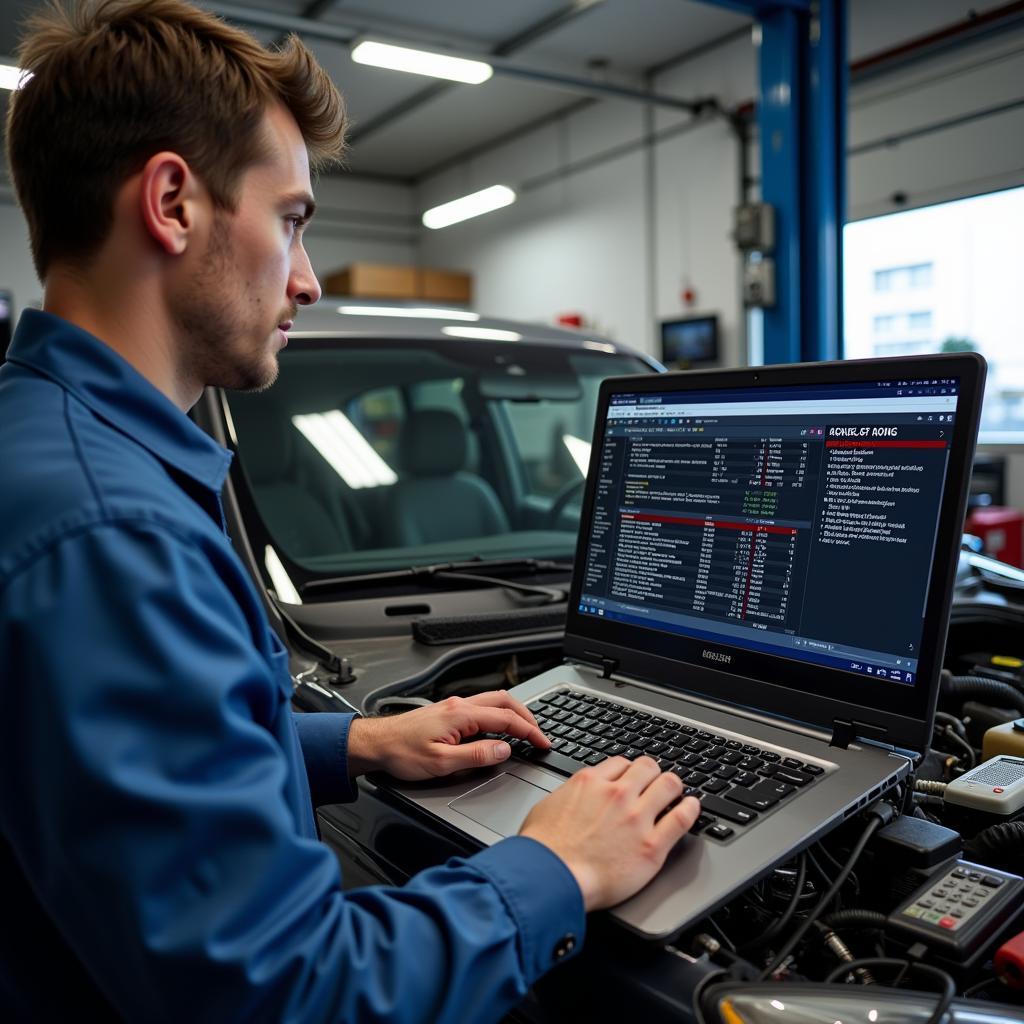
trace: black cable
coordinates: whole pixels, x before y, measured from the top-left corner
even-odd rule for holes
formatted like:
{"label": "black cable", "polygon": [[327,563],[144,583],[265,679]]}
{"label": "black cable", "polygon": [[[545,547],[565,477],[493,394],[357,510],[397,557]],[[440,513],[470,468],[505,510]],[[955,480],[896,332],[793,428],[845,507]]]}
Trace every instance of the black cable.
{"label": "black cable", "polygon": [[833,884],[834,878],[826,872],[817,859],[811,849],[808,848],[807,855],[811,865],[817,872],[824,882],[826,889]]}
{"label": "black cable", "polygon": [[954,746],[959,748],[964,754],[967,760],[967,771],[975,766],[976,762],[976,756],[974,750],[966,740],[959,736],[951,726],[947,725],[941,730],[940,735],[946,740]]}
{"label": "black cable", "polygon": [[854,847],[846,863],[834,882],[815,907],[778,952],[772,962],[760,975],[760,980],[765,980],[775,973],[806,934],[820,914],[825,911],[842,886],[869,840],[884,823],[882,816],[876,813],[872,815],[866,827]]}
{"label": "black cable", "polygon": [[[815,847],[816,851],[823,855],[828,862],[837,871],[841,871],[843,867],[842,863],[826,848],[823,842],[818,842]],[[858,877],[855,871],[851,871],[849,877],[854,889],[854,894],[859,896],[860,892],[860,886]],[[902,801],[897,801],[898,806]]]}
{"label": "black cable", "polygon": [[846,962],[829,973],[825,979],[825,983],[835,983],[840,978],[861,968],[882,967],[900,968],[905,972],[924,974],[939,980],[942,985],[942,992],[938,995],[935,1009],[924,1024],[938,1024],[945,1017],[955,995],[956,990],[953,978],[946,972],[929,964],[901,959],[880,957],[861,958]]}
{"label": "black cable", "polygon": [[961,719],[947,712],[941,711],[935,711],[935,717],[936,724],[940,722],[947,726],[952,727],[961,738],[966,739],[967,735],[966,727]]}
{"label": "black cable", "polygon": [[744,952],[759,948],[763,946],[785,930],[792,918],[796,910],[803,891],[806,875],[807,864],[805,855],[801,854],[798,863],[794,884],[794,890],[783,914],[760,935],[756,939],[744,944],[739,948]]}
{"label": "black cable", "polygon": [[709,915],[706,919],[707,921],[717,933],[723,945],[731,952],[735,954],[737,951],[736,947],[725,932],[723,928],[715,921],[713,917]]}
{"label": "black cable", "polygon": [[835,869],[838,871],[842,869],[842,863],[823,845],[825,844],[818,842],[817,848]]}

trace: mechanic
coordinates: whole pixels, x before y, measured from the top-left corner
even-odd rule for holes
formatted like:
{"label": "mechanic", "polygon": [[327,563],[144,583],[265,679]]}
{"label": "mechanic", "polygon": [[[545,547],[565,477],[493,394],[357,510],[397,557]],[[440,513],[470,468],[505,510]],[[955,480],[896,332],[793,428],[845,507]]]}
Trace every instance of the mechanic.
{"label": "mechanic", "polygon": [[30,75],[9,102],[7,155],[44,293],[43,309],[24,312],[0,377],[0,788],[0,1017],[6,1019],[469,1021],[498,1019],[542,973],[581,947],[587,911],[615,904],[645,885],[698,815],[693,797],[676,804],[682,784],[646,758],[587,768],[535,807],[516,838],[418,875],[403,887],[342,891],[338,862],[316,835],[313,805],[355,799],[354,777],[373,769],[418,780],[504,760],[509,746],[478,733],[506,733],[548,746],[528,709],[502,693],[451,700],[390,719],[291,713],[288,660],[224,531],[219,493],[231,457],[186,416],[205,386],[256,390],[270,386],[296,309],[320,297],[301,236],[313,210],[309,170],[333,164],[343,151],[344,105],[325,73],[297,38],[276,52],[181,0],[107,1],[49,7],[30,24],[18,61]]}

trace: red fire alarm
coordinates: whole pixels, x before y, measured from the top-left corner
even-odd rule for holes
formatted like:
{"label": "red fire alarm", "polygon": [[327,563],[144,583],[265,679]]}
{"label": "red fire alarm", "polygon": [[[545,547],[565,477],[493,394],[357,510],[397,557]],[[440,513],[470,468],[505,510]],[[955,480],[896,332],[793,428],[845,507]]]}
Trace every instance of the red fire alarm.
{"label": "red fire alarm", "polygon": [[688,283],[686,283],[681,292],[681,299],[685,306],[689,308],[695,306],[697,299],[697,295],[695,289]]}

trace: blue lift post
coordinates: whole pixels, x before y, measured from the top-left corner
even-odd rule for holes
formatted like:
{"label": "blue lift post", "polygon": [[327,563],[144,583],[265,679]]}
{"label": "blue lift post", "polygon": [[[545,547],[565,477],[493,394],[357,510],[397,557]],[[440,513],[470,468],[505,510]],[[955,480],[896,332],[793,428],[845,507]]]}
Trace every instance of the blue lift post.
{"label": "blue lift post", "polygon": [[762,200],[774,205],[776,216],[776,306],[764,310],[764,359],[766,363],[829,359],[839,357],[842,326],[842,230],[846,207],[846,93],[847,89],[846,0],[705,0],[710,3],[749,14],[761,24],[759,111]]}

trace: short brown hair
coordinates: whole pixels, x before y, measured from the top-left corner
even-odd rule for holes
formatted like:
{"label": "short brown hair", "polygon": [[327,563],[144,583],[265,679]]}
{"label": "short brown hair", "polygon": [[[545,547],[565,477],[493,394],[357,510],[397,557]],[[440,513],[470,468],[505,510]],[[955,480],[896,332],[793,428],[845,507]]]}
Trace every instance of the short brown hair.
{"label": "short brown hair", "polygon": [[181,0],[50,0],[46,9],[29,19],[18,53],[18,65],[33,76],[10,99],[7,123],[8,160],[17,196],[28,223],[33,259],[41,280],[55,259],[81,264],[95,254],[110,233],[116,190],[155,153],[167,148],[180,154],[200,177],[217,205],[233,211],[242,173],[264,155],[262,120],[269,105],[278,100],[294,115],[315,170],[339,159],[344,147],[345,113],[342,98],[324,70],[298,38],[291,35],[279,50],[266,50],[250,35]]}

